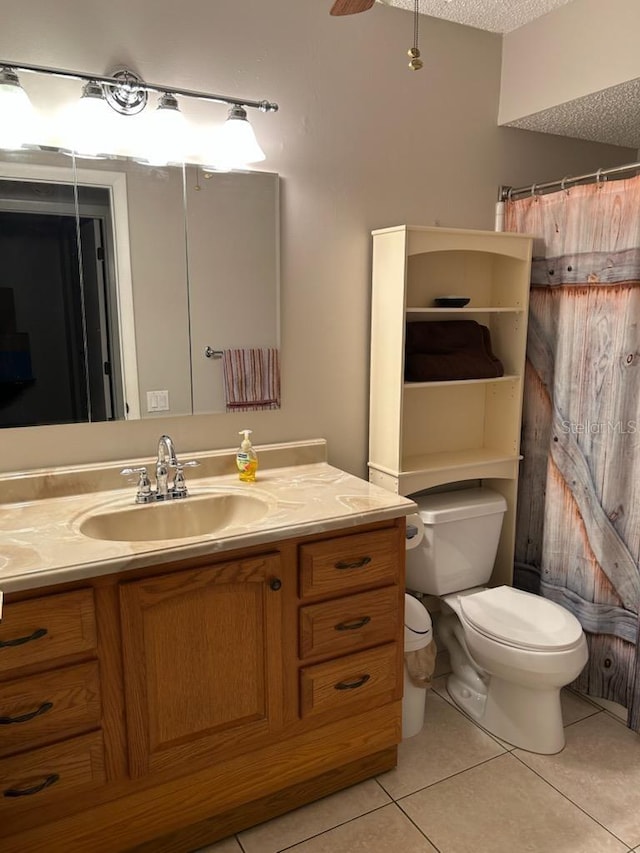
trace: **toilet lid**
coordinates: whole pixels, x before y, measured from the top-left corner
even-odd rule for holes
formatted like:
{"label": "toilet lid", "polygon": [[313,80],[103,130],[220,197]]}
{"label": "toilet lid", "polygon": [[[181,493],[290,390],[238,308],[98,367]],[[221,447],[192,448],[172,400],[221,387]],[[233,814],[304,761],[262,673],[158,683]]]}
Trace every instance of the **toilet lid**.
{"label": "toilet lid", "polygon": [[488,589],[458,599],[463,619],[484,635],[518,647],[542,651],[561,650],[573,647],[581,640],[582,627],[574,615],[559,605],[543,597],[504,586]]}

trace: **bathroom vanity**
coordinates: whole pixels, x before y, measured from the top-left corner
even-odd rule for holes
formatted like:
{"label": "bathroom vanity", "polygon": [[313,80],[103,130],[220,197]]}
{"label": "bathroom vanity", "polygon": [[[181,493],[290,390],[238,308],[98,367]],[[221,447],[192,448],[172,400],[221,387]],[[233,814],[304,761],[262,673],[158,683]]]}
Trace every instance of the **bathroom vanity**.
{"label": "bathroom vanity", "polygon": [[260,448],[259,482],[241,485],[233,473],[233,452],[199,454],[200,476],[189,478],[190,495],[180,507],[205,501],[210,519],[214,497],[234,495],[262,502],[262,510],[245,523],[241,510],[212,532],[178,539],[136,539],[136,526],[118,527],[126,512],[151,513],[168,507],[134,506],[135,486],[122,489],[117,465],[3,477],[0,511],[0,587],[5,595],[0,634],[0,846],[4,853],[35,851],[189,851],[395,766],[401,730],[404,574],[404,516],[414,510],[414,503],[326,465],[324,441]]}

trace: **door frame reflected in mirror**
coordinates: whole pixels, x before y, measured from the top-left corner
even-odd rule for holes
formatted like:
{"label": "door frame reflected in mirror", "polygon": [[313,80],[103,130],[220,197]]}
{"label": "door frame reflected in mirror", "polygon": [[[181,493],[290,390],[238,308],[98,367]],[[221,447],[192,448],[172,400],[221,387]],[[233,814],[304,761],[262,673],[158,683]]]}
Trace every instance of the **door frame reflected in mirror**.
{"label": "door frame reflected in mirror", "polygon": [[[2,162],[1,179],[37,184],[57,184],[74,188],[76,225],[79,230],[80,212],[76,187],[100,188],[107,191],[109,198],[109,224],[113,235],[114,247],[113,269],[115,274],[113,283],[116,305],[116,329],[111,331],[118,339],[113,342],[119,353],[122,392],[125,401],[123,419],[140,419],[138,371],[133,300],[133,292],[127,196],[127,175],[123,172],[87,169],[79,166],[72,157],[69,169],[61,166],[36,164],[24,162]],[[81,282],[83,273],[80,269]]]}

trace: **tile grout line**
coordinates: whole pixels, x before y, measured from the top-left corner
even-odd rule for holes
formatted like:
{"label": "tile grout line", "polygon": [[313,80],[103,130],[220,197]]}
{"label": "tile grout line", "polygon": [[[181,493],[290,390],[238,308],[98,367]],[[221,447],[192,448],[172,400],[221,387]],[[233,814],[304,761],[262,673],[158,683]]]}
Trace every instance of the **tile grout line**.
{"label": "tile grout line", "polygon": [[587,714],[579,719],[572,721],[563,725],[563,728],[567,728],[599,714],[603,713],[607,714],[604,709],[593,706],[593,711]]}
{"label": "tile grout line", "polygon": [[[327,829],[312,834],[296,842],[292,845],[278,849],[277,853],[282,853],[282,851],[294,849],[298,845],[303,843],[313,838],[318,837],[340,826],[345,825],[359,818],[372,813],[394,803],[394,801],[390,794],[383,788],[376,777],[370,777],[370,780],[376,782],[389,801],[378,806],[366,810],[356,816],[337,823]],[[242,843],[238,833],[235,837],[243,853],[248,853]],[[347,790],[352,786],[333,792],[339,794]],[[278,817],[284,817],[293,813],[295,809],[290,812],[286,812]],[[261,823],[268,823],[279,818],[276,817]],[[305,804],[306,805],[312,805],[320,800],[318,800]],[[248,827],[248,831],[256,827]],[[298,808],[304,808],[304,805]],[[326,799],[324,797],[319,799]]]}
{"label": "tile grout line", "polygon": [[307,837],[300,840],[291,845],[278,849],[275,853],[285,853],[285,851],[295,850],[298,846],[307,842],[315,838],[321,837],[332,830],[349,824],[360,818],[373,813],[396,803],[392,800],[388,802],[348,819],[338,823],[324,830],[312,834]]}
{"label": "tile grout line", "polygon": [[463,769],[450,774],[442,778],[400,796],[397,799],[391,794],[381,785],[385,791],[392,799],[393,803],[399,803],[400,801],[448,780],[452,779],[470,770],[488,763],[510,753],[506,750],[501,754],[482,760]]}
{"label": "tile grout line", "polygon": [[[604,699],[601,697],[595,698],[571,689],[568,690],[575,696],[593,706],[599,711],[603,711],[626,726],[626,721],[624,720],[613,711],[598,703],[598,698],[602,701],[614,701]],[[621,707],[627,710],[626,707],[621,705]]]}
{"label": "tile grout line", "polygon": [[391,798],[391,802],[399,808],[401,812],[410,822],[426,839],[434,848],[439,853],[441,853],[440,849],[435,844],[417,824],[413,820],[405,811],[402,807],[399,801],[394,799],[384,788],[378,779],[374,779],[384,793]]}
{"label": "tile grout line", "polygon": [[394,801],[394,804],[399,808],[401,812],[407,819],[423,836],[428,842],[438,853],[442,853],[441,849],[433,842],[422,828],[418,826],[408,813],[403,808],[399,801]]}
{"label": "tile grout line", "polygon": [[633,848],[630,848],[629,845],[620,838],[611,830],[599,821],[596,817],[592,815],[584,808],[570,798],[543,776],[536,770],[528,765],[517,755],[513,754],[513,757],[551,788],[558,793],[580,811],[596,823],[610,835],[615,839],[624,845],[633,853]]}

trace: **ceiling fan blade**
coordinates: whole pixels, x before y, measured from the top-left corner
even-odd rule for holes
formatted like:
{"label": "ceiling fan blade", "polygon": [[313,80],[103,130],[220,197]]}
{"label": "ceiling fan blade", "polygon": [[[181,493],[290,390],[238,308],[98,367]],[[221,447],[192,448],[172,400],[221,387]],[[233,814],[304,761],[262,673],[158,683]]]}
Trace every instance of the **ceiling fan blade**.
{"label": "ceiling fan blade", "polygon": [[374,4],[376,0],[335,0],[329,14],[336,16],[339,16],[360,13],[369,10]]}

